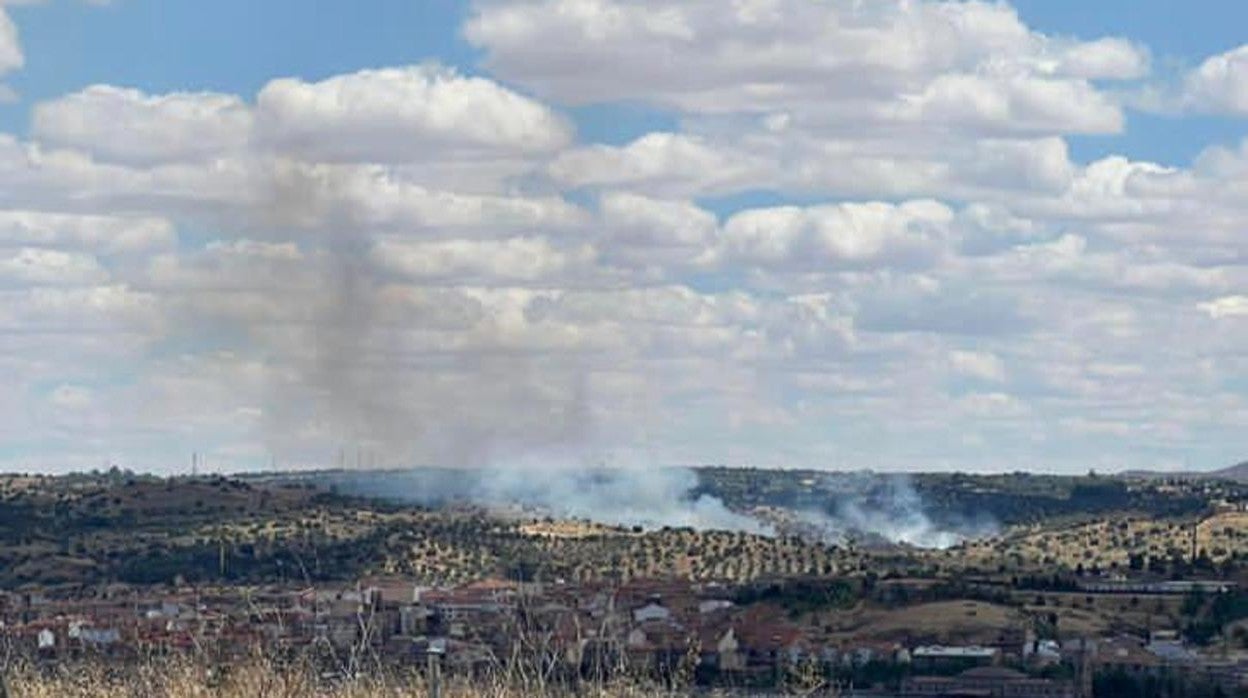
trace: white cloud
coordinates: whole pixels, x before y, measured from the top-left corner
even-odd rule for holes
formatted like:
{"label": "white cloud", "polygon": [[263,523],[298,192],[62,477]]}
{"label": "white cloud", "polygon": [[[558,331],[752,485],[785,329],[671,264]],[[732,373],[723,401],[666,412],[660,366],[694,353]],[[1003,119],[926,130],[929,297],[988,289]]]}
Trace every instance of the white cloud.
{"label": "white cloud", "polygon": [[106,285],[87,287],[67,287],[34,285],[11,291],[0,290],[0,332],[49,333],[60,335],[115,334],[119,328],[151,336],[159,324],[159,310],[156,297],[119,285]]}
{"label": "white cloud", "polygon": [[278,150],[317,161],[359,161],[400,163],[447,157],[478,158],[541,154],[555,150],[569,143],[572,131],[566,121],[549,108],[485,78],[463,76],[448,68],[425,66],[364,71],[312,83],[294,79],[279,79],[268,84],[258,95],[257,116],[262,140]]}
{"label": "white cloud", "polygon": [[95,258],[86,254],[34,248],[21,248],[14,250],[0,249],[0,284],[45,285],[94,285],[106,282],[109,276]]}
{"label": "white cloud", "polygon": [[[888,121],[891,114],[913,119],[966,121],[967,113],[934,108],[907,115],[897,109],[913,95],[930,92],[929,101],[958,92],[964,98],[972,80],[978,106],[974,121],[1004,130],[1041,128],[1058,132],[1115,131],[1121,127],[1119,110],[1090,86],[1089,80],[1135,78],[1147,70],[1147,54],[1121,38],[1082,42],[1051,38],[1028,29],[1010,6],[1001,4],[932,2],[820,3],[786,0],[765,5],[738,1],[728,10],[720,1],[622,3],[611,0],[542,0],[480,4],[464,30],[468,40],[486,51],[487,65],[499,74],[557,100],[578,103],[644,99],[688,112],[714,113],[843,108],[846,116]],[[964,75],[961,91],[947,82],[954,75]]]}
{"label": "white cloud", "polygon": [[1149,56],[1145,48],[1120,38],[1104,38],[1099,40],[1076,43],[1067,47],[1060,57],[1056,72],[1063,74],[1091,79],[1129,80],[1145,77],[1149,71]]}
{"label": "white cloud", "polygon": [[719,226],[717,218],[710,212],[688,201],[654,199],[633,193],[609,192],[600,198],[599,207],[602,229],[601,252],[606,262],[627,267],[643,267],[653,269],[660,277],[688,266],[710,263]]}
{"label": "white cloud", "polygon": [[[1239,433],[1248,402],[1226,378],[1247,371],[1245,311],[1248,150],[1242,145],[1210,148],[1191,167],[1163,166],[1122,154],[1076,163],[1064,133],[1113,133],[1124,127],[1117,88],[1104,83],[1148,76],[1148,51],[1128,40],[1055,38],[1029,29],[1006,3],[916,1],[810,3],[803,0],[491,0],[478,5],[466,31],[495,73],[473,77],[435,66],[383,68],[312,81],[280,78],[254,96],[191,92],[155,95],[100,84],[36,107],[31,142],[0,134],[0,384],[0,436],[74,434],[70,463],[104,452],[157,465],[174,443],[221,443],[219,458],[241,467],[267,463],[268,452],[318,465],[344,444],[360,443],[403,461],[484,462],[520,453],[652,445],[651,460],[889,467],[1002,467],[1005,462],[1086,469],[1089,460],[1160,458],[1184,449],[1220,455]],[[664,130],[610,145],[575,136],[560,104],[638,100],[672,118]],[[116,369],[138,378],[117,386]]]}
{"label": "white cloud", "polygon": [[174,243],[175,233],[172,223],[165,219],[153,217],[98,216],[48,213],[24,210],[0,210],[0,245],[35,245],[43,247],[81,247],[108,253],[140,252],[169,247]]}
{"label": "white cloud", "polygon": [[951,73],[936,77],[921,93],[905,97],[897,113],[907,121],[922,123],[942,123],[983,133],[1010,131],[1046,133],[1054,131],[1081,133],[1115,133],[1121,131],[1124,121],[1120,108],[1108,97],[1100,93],[1087,82],[1042,78],[1026,75],[989,76]]}
{"label": "white cloud", "polygon": [[790,207],[751,210],[738,213],[725,222],[720,247],[724,257],[747,266],[812,270],[880,266],[921,267],[932,263],[943,251],[951,236],[949,228],[954,219],[953,211],[938,202],[916,201],[897,206],[881,203],[845,204],[804,208]]}
{"label": "white cloud", "polygon": [[14,70],[23,67],[25,60],[20,44],[17,27],[1,4],[0,6],[0,75]]}
{"label": "white cloud", "polygon": [[900,133],[896,138],[826,136],[796,128],[777,135],[752,133],[747,126],[735,123],[726,126],[709,125],[706,133],[650,133],[621,146],[594,145],[566,150],[550,165],[551,174],[559,183],[574,187],[622,187],[658,198],[720,195],[746,191],[787,191],[847,197],[986,196],[994,199],[1025,193],[1060,193],[1068,190],[1077,171],[1061,138],[974,138],[941,136],[935,139]]}
{"label": "white cloud", "polygon": [[251,137],[252,117],[249,107],[237,96],[209,93],[177,93],[152,97],[137,90],[104,85],[94,85],[74,94],[35,106],[32,119],[32,130],[36,137],[51,145],[68,147],[92,154],[102,161],[143,166],[202,160],[238,153],[247,147]]}
{"label": "white cloud", "polygon": [[94,401],[94,394],[92,390],[83,386],[61,385],[55,388],[49,396],[49,402],[56,407],[73,411],[79,411],[91,407]]}
{"label": "white cloud", "polygon": [[1187,108],[1200,111],[1248,115],[1248,43],[1224,53],[1209,57],[1201,65],[1186,76],[1182,101]]}
{"label": "white cloud", "polygon": [[1003,382],[1006,378],[1006,371],[1003,361],[997,356],[991,353],[985,352],[955,350],[948,355],[951,368],[960,375],[991,382]]}
{"label": "white cloud", "polygon": [[1200,309],[1214,319],[1248,317],[1248,296],[1226,296],[1199,305]]}
{"label": "white cloud", "polygon": [[682,196],[693,192],[724,191],[745,188],[761,179],[771,168],[766,162],[741,153],[715,147],[694,136],[670,133],[650,133],[623,147],[596,145],[564,151],[551,165],[551,173],[558,181],[571,186],[625,186],[660,196]]}
{"label": "white cloud", "polygon": [[703,248],[711,243],[718,223],[714,215],[690,202],[659,200],[624,192],[611,192],[601,198],[600,207],[602,215],[614,229],[613,237],[615,241],[646,246]]}
{"label": "white cloud", "polygon": [[498,241],[455,240],[436,242],[383,242],[372,249],[371,255],[379,266],[418,281],[469,284],[525,283],[543,281],[556,284],[567,284],[568,276],[587,272],[595,257],[593,249],[583,245],[561,250],[545,239],[512,238]]}
{"label": "white cloud", "polygon": [[307,211],[332,225],[341,222],[341,215],[348,214],[355,223],[397,231],[419,231],[436,234],[439,229],[477,229],[484,233],[497,235],[507,230],[534,229],[548,232],[564,229],[585,219],[579,208],[558,196],[530,197],[514,195],[481,195],[436,190],[398,178],[386,171],[374,168],[354,168],[343,171],[316,168],[302,171],[294,184],[303,190],[289,204],[295,217]]}

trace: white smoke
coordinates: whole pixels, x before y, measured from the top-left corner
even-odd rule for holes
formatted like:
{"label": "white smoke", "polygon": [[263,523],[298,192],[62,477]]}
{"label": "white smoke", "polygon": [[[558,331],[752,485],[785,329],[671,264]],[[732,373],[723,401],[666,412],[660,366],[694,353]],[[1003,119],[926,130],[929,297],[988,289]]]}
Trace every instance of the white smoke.
{"label": "white smoke", "polygon": [[992,522],[969,522],[943,526],[930,516],[913,483],[905,476],[846,474],[829,475],[827,482],[832,491],[826,512],[807,508],[765,507],[751,512],[735,511],[718,498],[701,492],[698,471],[685,468],[638,468],[598,466],[534,459],[481,469],[459,470],[424,469],[386,473],[344,473],[337,484],[349,492],[434,505],[463,502],[504,512],[587,520],[610,525],[740,531],[762,535],[793,534],[836,545],[851,542],[900,544],[922,548],[943,549],[996,532]]}
{"label": "white smoke", "polygon": [[567,519],[582,519],[610,525],[639,526],[649,529],[665,527],[739,531],[767,535],[774,533],[771,527],[758,519],[730,510],[720,499],[706,495],[694,496],[699,479],[694,471],[681,468],[614,468],[536,460],[480,469],[422,469],[367,473],[342,473],[324,476],[332,485],[347,493],[435,506],[453,503],[466,503],[503,512],[516,512]]}
{"label": "white smoke", "polygon": [[967,541],[993,535],[997,532],[997,524],[990,520],[959,520],[953,525],[936,521],[929,513],[925,503],[907,475],[845,475],[831,514],[807,510],[795,512],[795,518],[801,526],[827,541],[836,543],[875,538],[892,543],[930,549],[947,549]]}

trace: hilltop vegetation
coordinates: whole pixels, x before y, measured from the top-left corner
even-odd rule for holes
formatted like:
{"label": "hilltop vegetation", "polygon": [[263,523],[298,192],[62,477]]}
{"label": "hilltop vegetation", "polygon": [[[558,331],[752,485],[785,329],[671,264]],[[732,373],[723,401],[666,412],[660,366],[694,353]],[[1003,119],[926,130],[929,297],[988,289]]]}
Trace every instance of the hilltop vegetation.
{"label": "hilltop vegetation", "polygon": [[1214,481],[1178,487],[1161,480],[1132,480],[1100,476],[1072,477],[1018,473],[983,475],[959,473],[922,473],[903,476],[812,471],[777,471],[719,467],[698,469],[700,484],[698,492],[718,497],[734,509],[744,510],[764,506],[817,510],[833,513],[841,502],[854,501],[873,508],[895,497],[898,484],[913,491],[914,500],[938,526],[990,520],[1005,527],[1046,522],[1063,517],[1085,517],[1112,513],[1135,512],[1153,517],[1191,516],[1206,508],[1210,500],[1218,497],[1241,498],[1240,487]]}
{"label": "hilltop vegetation", "polygon": [[[117,471],[64,477],[0,477],[0,585],[8,589],[56,585],[212,583],[292,583],[356,579],[368,575],[400,574],[428,584],[456,584],[489,577],[584,581],[676,576],[699,580],[741,581],[785,577],[852,575],[942,575],[957,571],[1024,573],[1034,570],[1167,570],[1168,563],[1189,557],[1191,525],[1200,520],[1196,546],[1210,568],[1248,558],[1248,536],[1242,533],[1246,515],[1211,511],[1243,500],[1237,485],[1214,483],[1127,482],[1113,479],[1006,476],[921,475],[911,480],[932,516],[965,516],[967,509],[1002,497],[1016,508],[1010,520],[1030,522],[1002,530],[1001,535],[942,551],[924,551],[903,546],[835,545],[799,537],[671,528],[651,530],[539,518],[504,517],[470,506],[423,507],[341,495],[304,478],[250,477],[159,478]],[[756,506],[830,507],[845,493],[846,481],[816,473],[714,469],[703,471],[703,486],[740,511]]]}
{"label": "hilltop vegetation", "polygon": [[434,510],[342,496],[303,483],[250,481],[217,477],[162,479],[115,472],[92,476],[52,477],[8,477],[0,479],[0,585],[87,585],[110,582],[145,584],[187,582],[249,583],[348,580],[371,574],[405,574],[430,584],[452,584],[488,577],[588,580],[677,575],[700,579],[748,579],[776,575],[834,573],[857,556],[822,544],[738,533],[666,529],[646,532],[629,528],[582,525],[575,535],[550,533],[569,528],[552,521],[501,519],[467,506]]}

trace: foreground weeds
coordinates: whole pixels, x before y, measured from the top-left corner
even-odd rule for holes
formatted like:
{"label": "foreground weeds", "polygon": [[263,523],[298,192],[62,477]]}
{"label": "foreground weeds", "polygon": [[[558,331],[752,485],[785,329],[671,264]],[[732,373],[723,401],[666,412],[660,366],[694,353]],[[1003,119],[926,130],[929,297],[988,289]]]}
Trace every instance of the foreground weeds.
{"label": "foreground weeds", "polygon": [[[353,679],[325,678],[306,665],[280,665],[259,658],[236,665],[215,668],[184,658],[150,660],[144,663],[119,666],[98,662],[64,665],[52,668],[23,664],[10,667],[5,675],[7,698],[426,698],[432,694],[424,676],[418,673],[387,673]],[[634,681],[599,685],[580,685],[574,688],[528,682],[519,686],[503,677],[484,677],[469,680],[452,678],[442,681],[442,698],[648,698],[656,696],[681,697],[690,694]]]}

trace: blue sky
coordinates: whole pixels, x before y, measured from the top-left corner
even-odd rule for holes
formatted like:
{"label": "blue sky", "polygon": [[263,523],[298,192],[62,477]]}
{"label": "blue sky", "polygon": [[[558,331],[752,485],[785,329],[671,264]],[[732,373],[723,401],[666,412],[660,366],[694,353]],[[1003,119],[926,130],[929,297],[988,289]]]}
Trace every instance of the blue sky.
{"label": "blue sky", "polygon": [[[647,0],[492,0],[488,3],[296,0],[50,2],[5,6],[16,28],[16,44],[0,48],[0,138],[0,379],[16,387],[0,404],[0,468],[67,469],[110,460],[159,471],[194,449],[225,467],[323,463],[341,448],[365,448],[387,462],[487,463],[536,453],[554,458],[838,467],[1083,470],[1225,464],[1248,456],[1248,213],[1239,194],[1247,184],[1248,6],[1233,1],[1015,0],[1009,3],[880,0],[865,11],[841,0]],[[19,46],[24,65],[4,62]]]}

